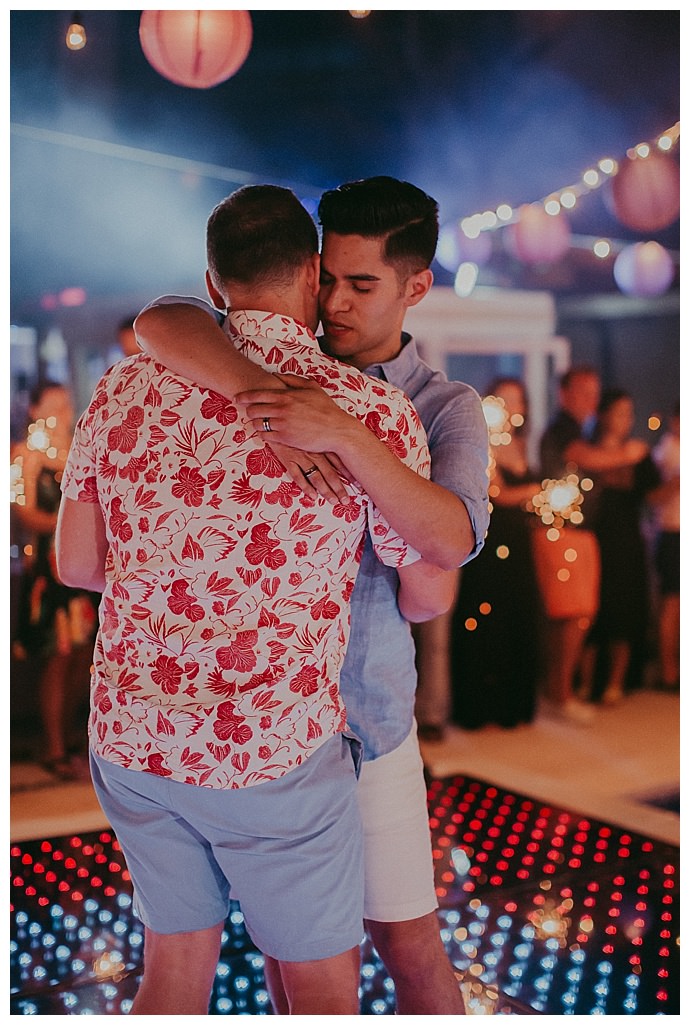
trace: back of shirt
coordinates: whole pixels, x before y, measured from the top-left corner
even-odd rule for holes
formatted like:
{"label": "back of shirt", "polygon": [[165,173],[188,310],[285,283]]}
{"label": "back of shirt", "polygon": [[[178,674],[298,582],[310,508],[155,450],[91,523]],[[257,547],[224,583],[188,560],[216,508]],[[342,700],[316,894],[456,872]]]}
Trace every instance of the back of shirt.
{"label": "back of shirt", "polygon": [[[104,376],[79,423],[62,487],[68,498],[100,502],[110,546],[97,647],[91,723],[92,744],[99,755],[127,766],[210,787],[247,786],[283,775],[346,723],[337,682],[349,629],[349,602],[366,528],[371,530],[379,557],[396,566],[418,558],[377,514],[361,488],[349,485],[350,503],[337,506],[307,498],[290,479],[264,440],[250,433],[234,403],[171,374],[143,355],[120,362]],[[429,471],[425,440],[403,397],[322,356],[311,333],[285,318],[234,316],[238,348],[275,371],[293,373],[295,367],[318,380],[341,404],[372,424],[416,469]]]}

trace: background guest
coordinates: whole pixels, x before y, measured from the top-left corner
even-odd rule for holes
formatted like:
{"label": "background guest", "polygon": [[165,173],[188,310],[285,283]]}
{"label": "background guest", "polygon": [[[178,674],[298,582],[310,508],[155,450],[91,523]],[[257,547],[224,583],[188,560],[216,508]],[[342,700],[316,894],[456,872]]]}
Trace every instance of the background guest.
{"label": "background guest", "polygon": [[[596,415],[601,395],[601,383],[597,370],[587,364],[570,368],[561,378],[559,384],[559,406],[554,417],[542,436],[540,446],[542,478],[561,480],[571,472],[591,474],[634,464],[647,454],[647,447],[636,439],[629,439],[614,452],[592,445],[588,438],[588,430]],[[590,724],[594,714],[591,705],[578,699],[575,687],[581,656],[591,623],[591,616],[574,615],[561,618],[547,617],[545,690],[549,709],[555,714],[582,725]],[[584,503],[584,521],[586,530],[595,514],[591,495]],[[595,573],[588,574],[581,558],[574,566],[584,583],[589,575],[595,580]]]}
{"label": "background guest", "polygon": [[515,377],[501,377],[490,383],[483,401],[491,445],[489,494],[492,505],[490,526],[483,551],[462,569],[459,596],[453,614],[452,639],[453,719],[464,728],[476,728],[490,722],[508,728],[533,720],[539,663],[539,602],[530,541],[531,517],[524,507],[539,489],[536,472],[529,466],[526,443],[528,404],[524,384]]}
{"label": "background guest", "polygon": [[[581,693],[588,698],[599,694],[599,677],[603,678],[602,704],[614,704],[621,700],[631,683],[631,675],[633,668],[638,678],[648,652],[650,585],[646,545],[642,530],[641,518],[647,497],[660,482],[660,474],[648,453],[644,458],[633,464],[600,471],[594,474],[594,488],[597,498],[594,516],[590,523],[599,543],[601,566],[599,610],[587,640],[581,666]],[[621,389],[609,389],[602,394],[592,438],[593,443],[604,454],[615,456],[623,452],[634,428],[635,412],[632,397]]]}
{"label": "background guest", "polygon": [[117,332],[117,338],[119,347],[124,357],[140,354],[142,351],[137,341],[134,326],[135,315],[130,315],[122,320],[118,325]]}
{"label": "background guest", "polygon": [[680,407],[677,403],[670,418],[668,428],[651,453],[663,482],[649,496],[655,515],[656,534],[654,548],[654,566],[656,571],[658,595],[657,620],[657,635],[659,670],[659,685],[664,689],[678,689],[680,674]]}
{"label": "background guest", "polygon": [[[87,775],[87,767],[71,749],[85,747],[89,673],[96,623],[97,596],[62,585],[57,577],[54,552],[54,536],[60,499],[60,482],[72,436],[74,413],[71,394],[63,384],[47,381],[34,390],[30,399],[29,415],[32,420],[25,439],[12,447],[11,460],[23,489],[23,501],[14,501],[12,508],[16,527],[22,535],[22,545],[26,556],[20,588],[17,622],[12,648],[14,659],[36,661],[40,672],[38,694],[42,732],[41,765],[53,775],[65,781]],[[84,716],[78,727],[79,742],[72,744],[72,735],[81,705]]]}

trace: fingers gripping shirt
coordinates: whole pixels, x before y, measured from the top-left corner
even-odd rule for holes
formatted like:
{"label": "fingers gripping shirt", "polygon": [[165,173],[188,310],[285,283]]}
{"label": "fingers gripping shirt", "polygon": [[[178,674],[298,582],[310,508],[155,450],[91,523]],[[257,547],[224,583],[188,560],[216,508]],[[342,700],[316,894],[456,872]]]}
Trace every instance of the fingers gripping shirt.
{"label": "fingers gripping shirt", "polygon": [[[351,503],[337,506],[307,498],[289,478],[263,437],[257,437],[234,403],[173,374],[142,354],[119,362],[103,377],[77,426],[62,485],[67,498],[100,503],[110,547],[96,648],[89,727],[92,746],[102,758],[184,782],[214,787],[248,786],[282,776],[346,723],[338,682],[349,630],[349,602],[367,527],[379,558],[390,567],[408,564],[419,557],[388,525],[358,485],[348,485]],[[429,455],[420,421],[403,393],[322,355],[313,333],[287,317],[244,311],[230,314],[228,328],[233,344],[271,372],[304,374],[317,381],[340,405],[358,417],[412,468],[428,477]]]}

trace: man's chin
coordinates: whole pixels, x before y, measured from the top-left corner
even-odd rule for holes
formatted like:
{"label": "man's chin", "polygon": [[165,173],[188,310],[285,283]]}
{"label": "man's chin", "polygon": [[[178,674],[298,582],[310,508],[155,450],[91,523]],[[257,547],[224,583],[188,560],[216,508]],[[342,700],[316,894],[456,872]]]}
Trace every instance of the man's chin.
{"label": "man's chin", "polygon": [[324,334],[319,335],[319,344],[321,349],[325,354],[335,358],[341,357],[342,351],[339,347],[337,341]]}

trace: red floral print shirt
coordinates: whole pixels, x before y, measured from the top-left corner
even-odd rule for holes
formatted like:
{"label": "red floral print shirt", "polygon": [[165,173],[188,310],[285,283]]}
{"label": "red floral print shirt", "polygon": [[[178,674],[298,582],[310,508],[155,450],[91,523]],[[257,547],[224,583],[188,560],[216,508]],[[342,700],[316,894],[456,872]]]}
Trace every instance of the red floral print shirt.
{"label": "red floral print shirt", "polygon": [[[94,657],[89,734],[93,750],[106,760],[187,783],[217,788],[250,786],[285,775],[331,735],[345,728],[345,711],[337,683],[349,633],[349,601],[367,528],[382,562],[399,567],[419,558],[385,522],[359,486],[348,485],[351,503],[336,506],[306,497],[290,479],[262,436],[255,435],[234,403],[173,374],[143,354],[120,361],[103,376],[77,426],[61,487],[69,499],[100,503],[110,547]],[[346,410],[359,418],[412,468],[428,477],[429,459],[425,436],[413,407],[402,392],[323,355],[312,332],[289,318],[250,310],[231,313],[226,328],[237,348],[270,371],[313,377]]]}

